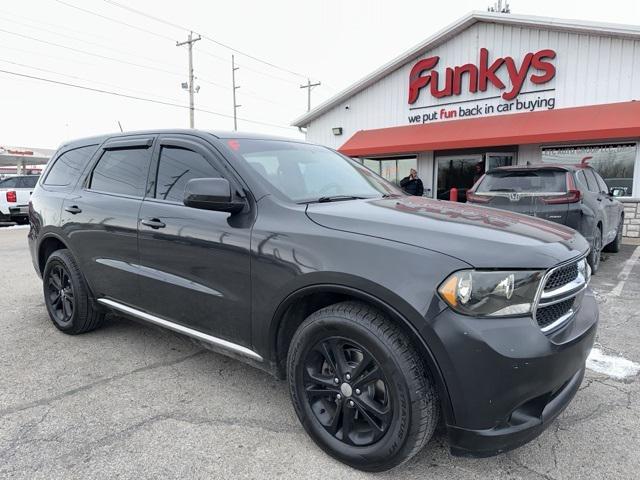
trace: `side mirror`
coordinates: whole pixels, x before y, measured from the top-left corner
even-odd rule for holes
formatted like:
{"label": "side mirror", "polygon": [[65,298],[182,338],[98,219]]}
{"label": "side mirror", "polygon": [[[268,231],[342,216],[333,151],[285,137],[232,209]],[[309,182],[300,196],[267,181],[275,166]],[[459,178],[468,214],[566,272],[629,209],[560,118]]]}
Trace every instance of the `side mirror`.
{"label": "side mirror", "polygon": [[626,192],[626,189],[622,187],[611,187],[609,190],[609,194],[614,197],[620,197],[625,196]]}
{"label": "side mirror", "polygon": [[183,204],[189,207],[201,209],[234,213],[241,211],[244,207],[244,202],[233,201],[232,198],[231,188],[228,180],[221,178],[202,178],[189,180],[185,187]]}

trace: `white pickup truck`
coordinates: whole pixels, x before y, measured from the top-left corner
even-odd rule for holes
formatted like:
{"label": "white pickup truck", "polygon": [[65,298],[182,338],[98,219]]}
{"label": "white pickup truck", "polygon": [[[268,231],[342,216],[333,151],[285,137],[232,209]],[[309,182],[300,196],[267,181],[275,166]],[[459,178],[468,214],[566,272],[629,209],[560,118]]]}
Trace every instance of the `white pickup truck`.
{"label": "white pickup truck", "polygon": [[19,175],[0,180],[0,221],[7,220],[25,224],[28,219],[28,208],[30,197],[37,183],[39,175]]}

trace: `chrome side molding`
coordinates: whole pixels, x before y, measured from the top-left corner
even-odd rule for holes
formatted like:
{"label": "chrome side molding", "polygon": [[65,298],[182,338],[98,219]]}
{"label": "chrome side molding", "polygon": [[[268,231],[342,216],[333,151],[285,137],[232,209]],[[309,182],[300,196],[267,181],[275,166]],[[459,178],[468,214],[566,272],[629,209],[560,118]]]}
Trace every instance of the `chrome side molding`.
{"label": "chrome side molding", "polygon": [[164,319],[148,313],[106,298],[100,298],[96,300],[102,304],[119,311],[133,316],[144,321],[160,326],[210,344],[214,346],[249,358],[256,361],[262,362],[263,358],[258,354],[252,350],[243,346],[204,333],[190,328]]}

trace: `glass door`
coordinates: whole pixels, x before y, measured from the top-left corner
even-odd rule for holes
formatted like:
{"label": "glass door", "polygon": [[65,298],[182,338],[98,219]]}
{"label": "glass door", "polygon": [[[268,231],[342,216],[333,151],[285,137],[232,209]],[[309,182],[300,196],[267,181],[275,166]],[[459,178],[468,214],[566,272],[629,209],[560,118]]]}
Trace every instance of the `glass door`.
{"label": "glass door", "polygon": [[436,190],[438,199],[447,200],[451,199],[451,193],[452,189],[457,189],[457,202],[466,202],[466,191],[471,188],[484,172],[484,160],[482,154],[475,154],[471,155],[460,155],[437,157],[437,179]]}

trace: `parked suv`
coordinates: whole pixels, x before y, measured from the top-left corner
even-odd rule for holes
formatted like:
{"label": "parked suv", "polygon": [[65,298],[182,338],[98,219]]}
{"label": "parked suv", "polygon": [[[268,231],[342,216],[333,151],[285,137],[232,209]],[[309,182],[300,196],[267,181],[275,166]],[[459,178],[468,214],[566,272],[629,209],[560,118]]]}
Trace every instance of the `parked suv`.
{"label": "parked suv", "polygon": [[43,279],[45,305],[54,325],[68,335],[95,330],[108,311],[123,314],[191,336],[215,350],[246,361],[288,381],[293,406],[305,430],[324,451],[351,466],[368,471],[383,471],[410,459],[429,440],[442,414],[452,452],[462,455],[488,456],[509,450],[533,439],[565,408],[579,388],[599,318],[595,299],[588,286],[590,271],[585,259],[590,246],[578,232],[560,225],[509,212],[409,196],[358,163],[324,147],[270,137],[190,131],[156,131],[89,138],[62,146],[50,163],[31,199],[29,243],[34,266]]}
{"label": "parked suv", "polygon": [[581,165],[541,165],[501,167],[488,172],[481,178],[467,194],[467,202],[479,204],[534,216],[569,226],[582,234],[590,244],[591,248],[588,260],[593,272],[597,271],[603,246],[605,251],[618,252],[621,244],[624,219],[624,207],[613,195],[621,188],[613,187],[611,192],[605,182],[592,167]]}
{"label": "parked suv", "polygon": [[26,223],[28,218],[28,206],[30,196],[37,183],[39,175],[16,175],[0,181],[0,220],[8,220],[20,223]]}

